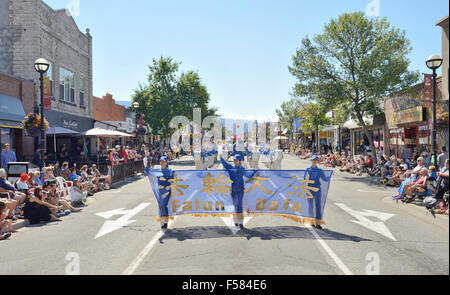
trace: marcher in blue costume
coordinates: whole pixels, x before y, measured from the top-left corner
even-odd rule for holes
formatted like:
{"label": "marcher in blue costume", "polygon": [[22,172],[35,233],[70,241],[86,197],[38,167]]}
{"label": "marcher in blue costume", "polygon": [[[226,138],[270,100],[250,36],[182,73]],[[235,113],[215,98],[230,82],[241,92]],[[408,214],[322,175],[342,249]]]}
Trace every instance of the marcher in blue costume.
{"label": "marcher in blue costume", "polygon": [[255,175],[256,171],[251,172],[246,170],[241,164],[243,158],[240,154],[234,155],[234,167],[230,164],[225,161],[222,157],[220,159],[223,166],[228,172],[231,180],[233,181],[232,186],[232,197],[233,203],[235,207],[235,211],[234,218],[235,226],[241,228],[239,229],[244,229],[243,222],[243,207],[244,185],[244,176],[250,178]]}
{"label": "marcher in blue costume", "polygon": [[314,154],[311,159],[312,165],[306,169],[305,174],[305,180],[308,173],[310,177],[309,179],[315,181],[315,183],[308,186],[313,187],[320,189],[316,192],[312,192],[314,199],[310,199],[311,205],[310,207],[312,211],[310,216],[314,216],[316,223],[312,225],[319,229],[322,229],[321,225],[316,222],[318,221],[323,219],[323,211],[322,209],[325,204],[322,204],[322,199],[320,198],[321,194],[321,186],[320,179],[321,179],[327,182],[330,181],[330,177],[326,177],[322,169],[318,167],[319,158]]}
{"label": "marcher in blue costume", "polygon": [[237,151],[236,146],[237,148],[237,144],[236,142],[233,146],[233,156],[240,155],[242,159],[243,162],[245,158],[245,155],[243,151]]}
{"label": "marcher in blue costume", "polygon": [[161,222],[161,229],[165,230],[168,226],[169,214],[168,209],[168,205],[171,195],[171,191],[170,187],[171,183],[168,181],[174,178],[174,173],[168,166],[168,161],[167,157],[163,156],[160,161],[161,168],[151,169],[145,166],[145,171],[148,176],[150,172],[158,176],[158,188],[154,188],[159,190],[159,197],[158,201],[159,211],[159,215]]}

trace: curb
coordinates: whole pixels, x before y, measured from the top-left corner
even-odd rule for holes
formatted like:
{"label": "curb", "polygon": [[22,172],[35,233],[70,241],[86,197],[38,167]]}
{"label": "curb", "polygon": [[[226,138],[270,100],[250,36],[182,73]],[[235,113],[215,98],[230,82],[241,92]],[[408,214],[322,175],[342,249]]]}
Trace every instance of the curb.
{"label": "curb", "polygon": [[26,219],[20,219],[16,221],[13,225],[13,229],[16,230],[17,230],[26,226],[30,224],[28,220]]}

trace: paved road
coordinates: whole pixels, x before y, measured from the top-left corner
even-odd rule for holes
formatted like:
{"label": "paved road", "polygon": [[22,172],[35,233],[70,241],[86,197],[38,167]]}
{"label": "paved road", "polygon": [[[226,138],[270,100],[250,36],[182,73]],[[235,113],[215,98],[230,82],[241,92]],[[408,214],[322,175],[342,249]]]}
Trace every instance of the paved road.
{"label": "paved road", "polygon": [[[113,190],[96,194],[83,211],[65,217],[62,222],[41,226],[30,226],[22,229],[12,239],[0,242],[0,274],[59,274],[74,273],[89,274],[221,274],[241,275],[254,274],[365,274],[369,273],[390,274],[449,274],[449,222],[446,216],[427,216],[424,209],[413,205],[403,205],[392,202],[393,189],[387,189],[362,177],[337,172],[333,176],[325,212],[326,225],[323,230],[314,229],[281,217],[261,216],[246,219],[247,231],[234,234],[228,226],[230,219],[212,218],[177,217],[170,225],[171,230],[163,235],[154,219],[157,215],[157,205],[145,176],[132,180]],[[287,155],[283,161],[283,169],[304,169],[310,163]],[[172,169],[192,169],[193,161],[186,157],[173,164]]]}

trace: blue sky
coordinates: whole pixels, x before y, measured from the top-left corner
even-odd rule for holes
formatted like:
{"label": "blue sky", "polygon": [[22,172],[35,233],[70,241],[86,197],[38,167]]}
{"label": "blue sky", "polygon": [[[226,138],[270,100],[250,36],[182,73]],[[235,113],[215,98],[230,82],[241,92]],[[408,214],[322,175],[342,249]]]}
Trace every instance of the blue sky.
{"label": "blue sky", "polygon": [[[152,59],[167,56],[182,62],[181,71],[193,70],[198,72],[211,95],[211,105],[219,108],[219,112],[223,117],[264,121],[277,120],[275,110],[283,101],[289,99],[289,94],[295,82],[287,68],[302,38],[320,33],[327,22],[345,12],[365,11],[370,0],[320,0],[312,1],[218,0],[160,1],[138,0],[123,1],[115,0],[79,0],[79,16],[73,16],[82,32],[90,28],[93,39],[94,95],[101,97],[108,91],[117,100],[131,100],[131,95],[140,82],[145,82]],[[442,0],[423,1],[389,0],[379,0],[379,17],[387,17],[392,25],[406,31],[406,35],[411,40],[413,51],[410,55],[411,70],[418,70],[422,73],[429,72],[424,63],[427,57],[433,53],[442,54],[441,29],[434,24],[449,14],[448,1]],[[54,9],[64,8],[73,0],[44,0]]]}

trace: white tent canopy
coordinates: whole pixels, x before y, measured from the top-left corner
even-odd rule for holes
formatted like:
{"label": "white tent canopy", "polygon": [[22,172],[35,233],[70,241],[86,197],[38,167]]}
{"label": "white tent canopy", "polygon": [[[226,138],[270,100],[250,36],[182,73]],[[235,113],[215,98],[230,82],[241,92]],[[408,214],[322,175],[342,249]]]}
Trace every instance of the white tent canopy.
{"label": "white tent canopy", "polygon": [[132,135],[122,132],[113,130],[109,130],[98,128],[94,128],[87,131],[83,132],[78,135],[87,137],[91,136],[102,137],[132,137]]}

